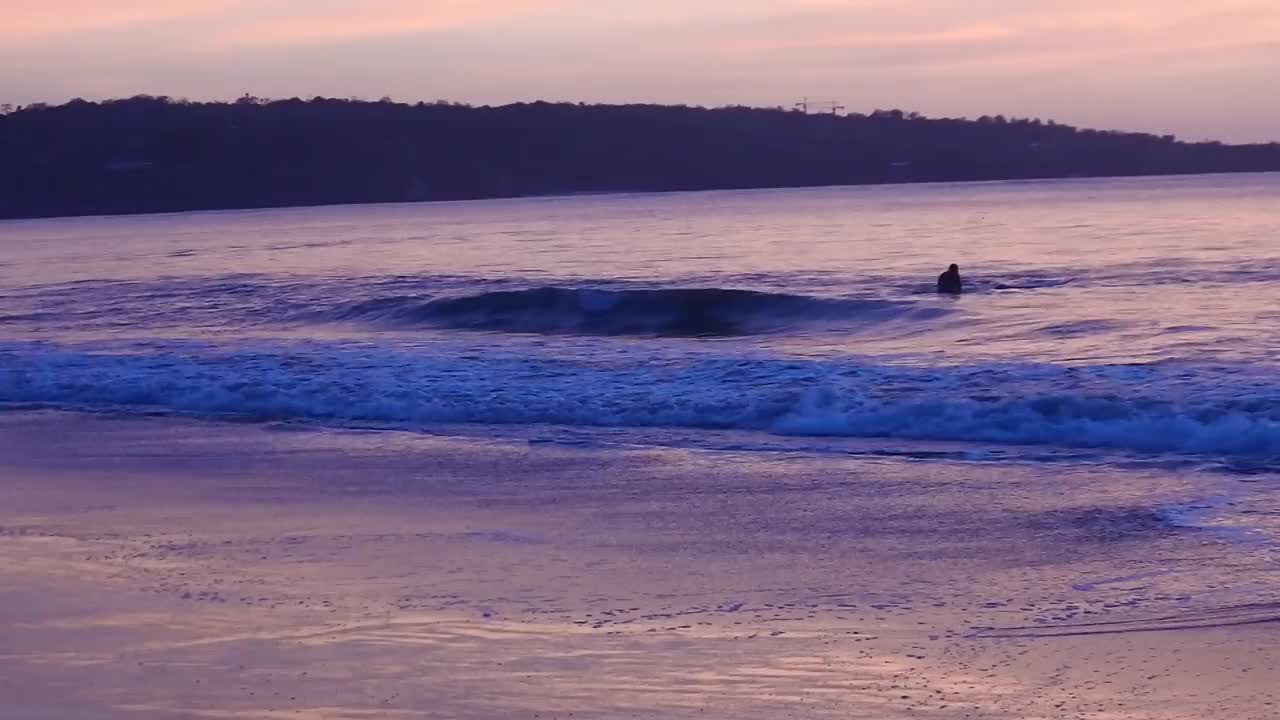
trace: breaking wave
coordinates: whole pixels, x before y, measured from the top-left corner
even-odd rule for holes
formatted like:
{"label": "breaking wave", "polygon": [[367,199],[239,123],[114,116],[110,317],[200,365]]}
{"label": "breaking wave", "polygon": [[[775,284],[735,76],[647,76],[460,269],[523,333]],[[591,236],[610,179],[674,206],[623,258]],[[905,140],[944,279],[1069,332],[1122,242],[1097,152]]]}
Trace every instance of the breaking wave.
{"label": "breaking wave", "polygon": [[544,354],[538,357],[492,352],[482,357],[380,348],[308,344],[304,347],[259,348],[234,354],[212,353],[181,347],[112,354],[46,346],[27,346],[0,350],[0,402],[89,409],[120,409],[327,423],[381,423],[408,426],[437,423],[542,424],[601,427],[666,427],[755,430],[787,435],[865,437],[1003,443],[1242,458],[1269,464],[1280,458],[1280,385],[1269,370],[1244,366],[1182,366],[1170,364],[1068,367],[1031,363],[925,367],[906,367],[865,362],[700,356],[651,358],[638,362],[585,363]]}
{"label": "breaking wave", "polygon": [[923,320],[945,315],[947,308],[921,306],[911,302],[861,298],[830,298],[735,289],[707,288],[617,289],[540,287],[528,289],[498,290],[472,295],[428,299],[400,296],[361,301],[334,310],[329,317],[335,321],[538,334],[641,335],[677,337],[742,336],[776,331],[802,324],[830,323],[835,324],[872,323],[907,317]]}

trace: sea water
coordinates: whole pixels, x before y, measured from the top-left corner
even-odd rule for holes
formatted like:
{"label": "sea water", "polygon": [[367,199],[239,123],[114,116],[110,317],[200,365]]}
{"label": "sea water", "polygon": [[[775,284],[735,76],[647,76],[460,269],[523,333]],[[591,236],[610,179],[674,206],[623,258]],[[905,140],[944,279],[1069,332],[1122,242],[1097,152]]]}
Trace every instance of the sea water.
{"label": "sea water", "polygon": [[[6,405],[347,426],[687,445],[715,444],[734,430],[734,447],[864,450],[1056,461],[1189,463],[1268,472],[1280,462],[1280,174],[928,185],[539,198],[453,203],[350,206],[0,222],[0,401]],[[951,262],[958,263],[967,288],[961,297],[938,296],[934,279]]]}
{"label": "sea water", "polygon": [[[1280,332],[1280,175],[1232,176],[543,198],[467,203],[292,209],[0,223],[0,478],[17,571],[10,589],[16,687],[90,688],[52,701],[154,696],[111,668],[178,667],[205,679],[191,703],[279,710],[282,696],[316,707],[355,707],[387,691],[386,708],[504,717],[514,708],[629,718],[657,705],[666,716],[777,717],[932,711],[1021,718],[1099,712],[1149,716],[1266,716],[1274,684],[1265,651],[1280,595]],[[168,627],[184,639],[172,646],[147,628],[150,591],[188,604]],[[938,296],[934,278],[955,261],[968,287],[961,297]],[[128,655],[93,665],[73,645]],[[241,655],[264,685],[247,700]],[[61,616],[82,605],[102,614],[68,625]],[[192,643],[185,627],[236,635]],[[303,667],[352,682],[310,683]]]}

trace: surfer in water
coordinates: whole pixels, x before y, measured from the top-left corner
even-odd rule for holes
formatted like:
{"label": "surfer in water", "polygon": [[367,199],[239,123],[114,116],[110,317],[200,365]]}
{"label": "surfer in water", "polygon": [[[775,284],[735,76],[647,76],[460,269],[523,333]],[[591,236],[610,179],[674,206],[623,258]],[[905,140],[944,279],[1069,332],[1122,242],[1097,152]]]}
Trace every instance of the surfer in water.
{"label": "surfer in water", "polygon": [[940,275],[937,282],[937,292],[947,294],[958,295],[962,293],[962,283],[959,272],[958,265],[952,263],[947,270]]}

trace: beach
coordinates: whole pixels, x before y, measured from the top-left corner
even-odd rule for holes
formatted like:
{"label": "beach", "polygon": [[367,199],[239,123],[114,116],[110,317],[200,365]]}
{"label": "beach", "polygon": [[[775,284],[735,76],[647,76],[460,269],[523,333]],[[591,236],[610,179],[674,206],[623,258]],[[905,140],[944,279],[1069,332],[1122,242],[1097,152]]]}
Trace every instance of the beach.
{"label": "beach", "polygon": [[1187,473],[1065,468],[1055,475],[1013,465],[778,449],[769,453],[541,441],[538,437],[491,437],[31,411],[0,416],[0,458],[0,663],[2,718],[777,718],[1273,718],[1279,606],[1263,594],[1271,551],[1215,529],[1175,521],[1171,510],[1204,496],[1204,479]]}
{"label": "beach", "polygon": [[[642,719],[1230,720],[1276,718],[1280,600],[1280,383],[1276,381],[1280,294],[1280,176],[1266,174],[567,197],[0,222],[0,720],[509,718]],[[937,273],[957,263],[963,294],[936,293]]]}

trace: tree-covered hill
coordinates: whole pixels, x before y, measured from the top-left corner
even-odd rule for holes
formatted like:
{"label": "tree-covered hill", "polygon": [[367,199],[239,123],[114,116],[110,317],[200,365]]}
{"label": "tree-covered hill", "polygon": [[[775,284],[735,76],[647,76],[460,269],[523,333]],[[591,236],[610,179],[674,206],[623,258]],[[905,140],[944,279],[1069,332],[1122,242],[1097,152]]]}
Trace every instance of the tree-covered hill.
{"label": "tree-covered hill", "polygon": [[1005,118],[933,119],[895,110],[840,116],[779,109],[531,103],[492,107],[324,99],[267,101],[246,97],[234,103],[201,103],[142,96],[98,103],[77,100],[60,106],[1,107],[0,120],[0,218],[332,204],[463,199],[584,192],[649,191],[1280,170],[1280,144],[1231,146],[1218,143],[1183,143],[1170,136],[1086,130],[1049,122]]}

